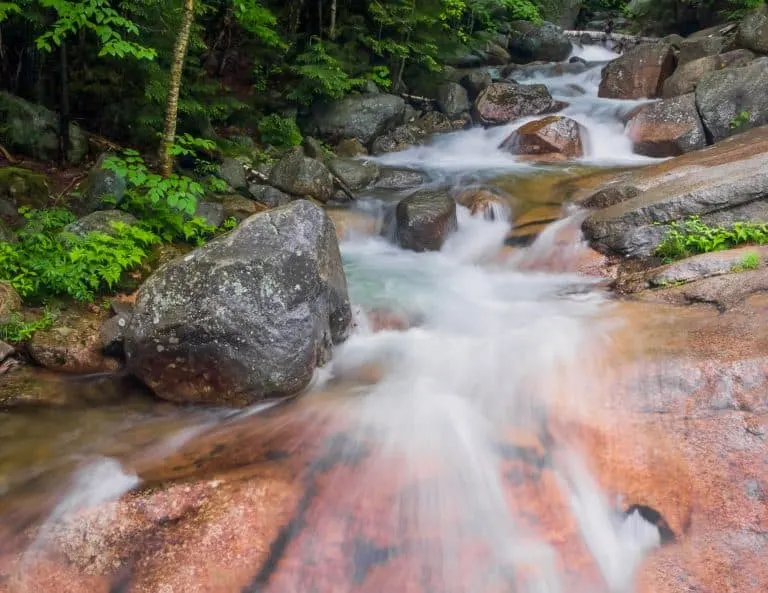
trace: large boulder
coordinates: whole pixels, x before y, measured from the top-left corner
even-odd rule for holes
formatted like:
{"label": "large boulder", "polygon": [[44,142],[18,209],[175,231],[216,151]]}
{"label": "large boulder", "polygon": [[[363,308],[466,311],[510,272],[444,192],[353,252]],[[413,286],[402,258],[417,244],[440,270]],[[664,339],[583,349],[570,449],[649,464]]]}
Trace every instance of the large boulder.
{"label": "large boulder", "polygon": [[275,165],[270,174],[270,184],[282,191],[297,197],[310,197],[323,202],[330,200],[333,194],[333,179],[331,173],[322,162],[305,156],[301,148],[296,148],[288,153]]}
{"label": "large boulder", "polygon": [[729,225],[741,221],[765,222],[768,218],[768,202],[765,198],[768,194],[768,128],[762,127],[728,139],[706,150],[694,151],[656,165],[638,170],[608,186],[613,187],[627,198],[592,214],[585,221],[583,227],[586,236],[599,251],[630,256],[647,256],[653,253],[668,231],[670,223],[684,220],[691,216],[699,216],[704,223],[712,225]]}
{"label": "large boulder", "polygon": [[334,226],[322,208],[302,199],[286,206],[251,216],[234,230],[187,255],[163,266],[139,289],[133,316],[124,338],[128,368],[165,400],[245,405],[265,399],[296,394],[310,383],[315,368],[329,361],[332,345],[345,338],[352,318]]}
{"label": "large boulder", "polygon": [[441,191],[427,190],[421,190],[400,201],[396,208],[396,236],[398,244],[403,248],[419,252],[426,251],[439,251],[444,243],[448,233],[457,229],[456,203],[452,197]]}
{"label": "large boulder", "polygon": [[328,166],[332,173],[340,179],[352,190],[359,190],[369,186],[378,179],[379,173],[378,166],[372,161],[364,161],[353,159],[335,157],[328,162]]}
{"label": "large boulder", "polygon": [[449,82],[440,86],[437,91],[437,103],[440,111],[450,118],[457,117],[463,113],[468,111],[471,107],[467,91],[464,87],[457,83],[453,82]]}
{"label": "large boulder", "polygon": [[746,66],[756,58],[755,54],[747,50],[740,49],[713,56],[703,57],[678,66],[673,75],[664,82],[662,97],[669,98],[694,92],[704,74],[720,70],[725,68]]}
{"label": "large boulder", "polygon": [[762,54],[768,53],[768,7],[764,3],[761,7],[748,13],[739,26],[737,37],[737,42],[739,46]]}
{"label": "large boulder", "polygon": [[704,75],[697,86],[696,93],[696,104],[710,140],[716,142],[751,128],[768,124],[768,58],[761,58],[747,66],[739,68],[730,68]]}
{"label": "large boulder", "polygon": [[366,145],[370,144],[374,139],[401,123],[405,112],[405,101],[401,97],[382,93],[349,96],[330,104],[317,107],[312,115],[309,125],[310,132],[333,144],[348,138],[356,138]]}
{"label": "large boulder", "polygon": [[703,126],[697,111],[694,93],[668,99],[643,106],[627,125],[626,133],[633,142],[634,152],[651,157],[669,157],[704,148],[707,144]]}
{"label": "large boulder", "polygon": [[478,123],[488,126],[497,125],[502,125],[519,118],[551,112],[557,108],[557,103],[552,98],[546,86],[540,84],[528,85],[520,85],[509,81],[493,83],[479,94],[473,106],[473,116]]}
{"label": "large boulder", "polygon": [[535,26],[520,36],[513,35],[510,41],[509,47],[513,57],[527,61],[542,61],[557,62],[566,60],[573,50],[571,42],[561,29],[554,24],[546,22],[539,26]]}
{"label": "large boulder", "polygon": [[660,97],[665,80],[672,75],[675,69],[675,54],[671,45],[658,43],[651,45],[643,45],[627,52],[609,64],[604,68],[598,94],[604,98],[627,99],[635,99]]}
{"label": "large boulder", "polygon": [[703,57],[712,56],[720,54],[727,45],[726,39],[722,36],[714,35],[715,36],[699,37],[686,39],[681,42],[679,47],[680,51],[678,57],[678,67]]}
{"label": "large boulder", "polygon": [[512,133],[500,146],[501,149],[517,155],[542,156],[558,155],[564,158],[578,158],[584,155],[582,136],[585,132],[584,128],[575,121],[569,118],[560,116],[551,116],[546,118],[525,124]]}
{"label": "large boulder", "polygon": [[[57,114],[43,106],[30,103],[21,98],[5,92],[0,92],[0,142],[8,149],[41,160],[57,160],[59,151],[59,118]],[[75,164],[82,162],[88,153],[88,138],[77,124],[69,124],[69,138],[70,144],[66,161]]]}

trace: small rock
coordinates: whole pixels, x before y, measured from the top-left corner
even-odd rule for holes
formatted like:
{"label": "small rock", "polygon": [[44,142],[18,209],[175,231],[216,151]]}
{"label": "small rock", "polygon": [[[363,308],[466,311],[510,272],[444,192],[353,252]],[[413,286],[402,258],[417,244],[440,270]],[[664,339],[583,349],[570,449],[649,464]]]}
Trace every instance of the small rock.
{"label": "small rock", "polygon": [[363,161],[345,158],[333,158],[328,162],[328,166],[332,173],[339,178],[353,191],[362,189],[367,187],[378,179],[379,173],[378,166],[372,161]]}
{"label": "small rock", "polygon": [[121,357],[125,354],[123,349],[126,330],[133,314],[118,314],[105,321],[101,326],[99,334],[101,348],[105,355]]}
{"label": "small rock", "polygon": [[492,84],[492,78],[489,72],[485,70],[473,70],[467,74],[460,80],[460,84],[466,89],[469,101],[474,101],[483,90]]}
{"label": "small rock", "polygon": [[551,116],[540,120],[534,121],[524,125],[513,133],[503,142],[499,148],[517,155],[548,155],[557,154],[569,158],[581,158],[584,154],[582,135],[586,132],[577,122],[569,118],[558,116]]}
{"label": "small rock", "polygon": [[1,340],[0,341],[0,364],[4,361],[9,357],[15,353],[15,348],[11,345]]}
{"label": "small rock", "polygon": [[483,125],[502,125],[518,118],[550,112],[555,108],[555,104],[546,86],[538,84],[530,85],[521,85],[511,82],[501,82],[492,84],[480,93],[473,106],[473,114],[477,122]]}
{"label": "small rock", "polygon": [[599,97],[622,99],[660,98],[665,80],[671,76],[675,69],[675,55],[671,45],[657,44],[649,44],[640,46],[627,52],[606,66],[603,71],[602,78],[598,93]]}
{"label": "small rock", "polygon": [[304,137],[303,146],[306,156],[314,159],[323,160],[326,156],[326,152],[321,142],[317,139],[311,136]]}
{"label": "small rock", "polygon": [[364,145],[356,138],[352,138],[350,139],[343,139],[337,144],[334,150],[337,155],[341,157],[353,158],[359,156],[364,156],[368,154],[368,152]]}
{"label": "small rock", "polygon": [[8,323],[13,313],[17,312],[20,308],[22,303],[21,298],[17,292],[9,282],[5,281],[0,281],[0,324]]}
{"label": "small rock", "polygon": [[428,179],[423,173],[416,171],[404,169],[383,169],[380,174],[379,178],[375,184],[376,189],[397,191],[415,188],[425,183]]}
{"label": "small rock", "polygon": [[465,112],[469,111],[471,106],[466,89],[458,83],[450,82],[440,86],[437,91],[437,103],[441,112],[450,118],[456,117]]}
{"label": "small rock", "polygon": [[764,54],[768,53],[768,7],[764,3],[761,7],[748,13],[739,25],[737,37],[737,44],[741,47],[759,53]]}
{"label": "small rock", "polygon": [[[273,208],[287,204],[292,201],[294,197],[276,188],[269,185],[257,184],[251,184],[248,189],[248,193],[254,200],[271,208]],[[254,213],[258,210],[255,210],[251,213]]]}
{"label": "small rock", "polygon": [[234,190],[238,191],[246,189],[248,184],[247,183],[245,170],[242,161],[233,158],[225,157],[220,165],[220,175]]}
{"label": "small rock", "polygon": [[643,155],[660,158],[674,156],[703,148],[707,145],[703,127],[696,108],[695,95],[691,93],[644,106],[628,123],[626,132],[633,143],[634,151]]}
{"label": "small rock", "polygon": [[304,156],[302,149],[294,149],[283,157],[274,167],[270,175],[270,184],[285,192],[298,197],[311,197],[323,202],[330,200],[333,195],[333,180],[330,172],[322,162]]}
{"label": "small rock", "polygon": [[198,201],[196,209],[195,215],[202,218],[210,225],[218,228],[225,221],[225,210],[223,205],[216,202],[202,201]]}
{"label": "small rock", "polygon": [[422,143],[427,137],[427,133],[417,124],[404,124],[396,128],[387,134],[378,138],[372,143],[371,150],[372,154],[377,155],[405,150],[415,145]]}
{"label": "small rock", "polygon": [[111,170],[104,167],[104,163],[110,154],[102,154],[89,172],[86,182],[81,189],[84,212],[90,212],[103,208],[105,204],[105,199],[109,198],[109,204],[113,207],[121,203],[123,199],[127,185],[126,179]]}
{"label": "small rock", "polygon": [[426,251],[439,251],[444,243],[449,233],[457,229],[456,202],[448,195],[439,191],[423,190],[415,193],[399,202],[396,209],[396,235],[398,243],[402,248],[419,252]]}
{"label": "small rock", "polygon": [[456,197],[456,202],[461,205],[469,209],[471,214],[474,216],[480,215],[487,220],[508,220],[511,213],[508,197],[497,191],[482,187],[480,188],[470,188],[459,193]]}
{"label": "small rock", "polygon": [[416,121],[416,124],[427,134],[443,133],[452,131],[454,129],[451,121],[447,116],[440,112],[436,111],[431,111],[426,113]]}
{"label": "small rock", "polygon": [[[221,203],[223,207],[225,219],[232,217],[241,222],[250,216],[256,213],[264,210],[266,206],[256,202],[254,200],[238,195],[229,195],[223,197]],[[269,187],[267,186],[258,186],[261,187]]]}
{"label": "small rock", "polygon": [[486,44],[485,49],[486,62],[488,65],[497,66],[508,64],[511,60],[510,53],[504,47],[493,41],[491,41]]}
{"label": "small rock", "polygon": [[119,210],[100,210],[92,213],[64,227],[64,231],[82,236],[90,232],[100,232],[109,235],[114,235],[115,231],[113,227],[113,223],[119,223],[131,226],[137,224],[138,220],[132,215],[126,212]]}

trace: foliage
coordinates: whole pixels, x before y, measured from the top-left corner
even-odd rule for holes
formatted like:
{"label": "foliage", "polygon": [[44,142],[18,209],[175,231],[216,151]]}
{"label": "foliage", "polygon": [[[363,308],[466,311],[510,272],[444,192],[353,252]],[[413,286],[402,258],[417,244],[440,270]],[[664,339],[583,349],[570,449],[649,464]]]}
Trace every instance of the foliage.
{"label": "foliage", "polygon": [[759,245],[768,244],[768,223],[737,222],[730,227],[710,226],[702,222],[699,217],[692,217],[682,222],[677,221],[670,224],[668,232],[663,242],[657,247],[656,254],[666,261],[673,261],[697,254],[723,250],[744,244],[755,244]]}
{"label": "foliage", "polygon": [[742,111],[729,122],[730,129],[736,129],[740,128],[749,123],[750,115],[749,111]]}
{"label": "foliage", "polygon": [[328,52],[324,43],[316,40],[307,50],[295,57],[296,64],[289,69],[298,77],[298,81],[289,91],[287,97],[307,106],[314,100],[319,98],[338,99],[353,90],[360,87],[365,83],[364,79],[350,77],[344,69],[342,63]]}
{"label": "foliage", "polygon": [[263,117],[258,121],[258,126],[260,138],[263,144],[281,148],[289,148],[297,146],[302,143],[302,135],[294,118],[283,117],[278,114],[272,114]]}
{"label": "foliage", "polygon": [[18,244],[0,243],[0,278],[8,280],[23,298],[38,300],[53,296],[66,295],[79,300],[90,301],[98,291],[114,286],[124,272],[139,264],[147,255],[146,248],[161,241],[159,237],[142,226],[130,226],[123,223],[113,223],[113,235],[97,232],[90,232],[82,236],[65,231],[64,226],[75,219],[68,211],[58,209],[46,210],[23,210],[26,223],[18,233]]}
{"label": "foliage", "polygon": [[55,320],[54,314],[47,307],[40,318],[28,320],[17,313],[13,313],[10,318],[6,323],[0,324],[0,340],[15,344],[28,341],[32,338],[35,332],[39,330],[46,329],[52,326]]}
{"label": "foliage", "polygon": [[759,255],[755,253],[749,253],[744,255],[738,264],[734,267],[733,271],[739,272],[740,271],[754,270],[759,268],[761,261]]}

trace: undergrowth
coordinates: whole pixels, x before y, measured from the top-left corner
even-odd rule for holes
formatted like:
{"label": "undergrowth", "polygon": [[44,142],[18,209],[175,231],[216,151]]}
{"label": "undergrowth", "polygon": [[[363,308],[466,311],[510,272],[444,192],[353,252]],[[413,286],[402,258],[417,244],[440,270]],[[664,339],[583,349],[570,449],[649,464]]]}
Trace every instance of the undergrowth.
{"label": "undergrowth", "polygon": [[668,233],[663,241],[656,250],[656,254],[668,262],[692,256],[698,254],[723,250],[745,244],[755,244],[759,245],[768,244],[768,223],[737,222],[730,227],[710,226],[702,222],[699,217],[692,217],[684,221],[677,221],[670,224]]}
{"label": "undergrowth", "polygon": [[16,344],[30,340],[34,334],[39,330],[46,329],[52,326],[55,320],[55,316],[47,307],[43,313],[42,317],[30,320],[24,318],[17,313],[11,314],[10,318],[7,322],[0,324],[0,340],[10,343]]}
{"label": "undergrowth", "polygon": [[736,272],[759,269],[761,261],[759,255],[755,253],[746,253],[742,258],[737,265],[736,264],[732,270]]}

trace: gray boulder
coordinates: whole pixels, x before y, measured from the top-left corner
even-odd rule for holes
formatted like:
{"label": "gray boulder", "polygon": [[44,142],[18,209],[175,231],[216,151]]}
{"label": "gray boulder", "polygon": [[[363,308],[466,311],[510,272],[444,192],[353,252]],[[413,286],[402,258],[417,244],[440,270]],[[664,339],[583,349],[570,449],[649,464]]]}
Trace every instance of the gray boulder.
{"label": "gray boulder", "polygon": [[233,231],[180,258],[171,261],[154,273],[139,290],[133,315],[124,339],[128,369],[163,398],[174,401],[246,405],[268,398],[293,395],[308,385],[315,369],[329,361],[333,344],[345,339],[352,317],[334,226],[322,208],[302,199],[286,206],[251,216]]}
{"label": "gray boulder", "polygon": [[116,205],[122,202],[127,185],[126,179],[111,170],[104,167],[104,162],[110,155],[102,154],[89,172],[87,179],[82,190],[83,208],[87,213],[105,207],[105,199],[109,197],[111,205]]}
{"label": "gray boulder", "polygon": [[414,145],[420,144],[426,139],[427,135],[426,131],[416,123],[400,125],[390,132],[376,139],[371,146],[371,154],[378,155],[391,152],[396,152],[404,150]]}
{"label": "gray boulder", "polygon": [[634,151],[643,155],[660,158],[675,156],[705,147],[707,143],[703,126],[697,111],[695,97],[693,92],[683,96],[667,99],[644,106],[628,123],[626,132],[633,143]]}
{"label": "gray boulder", "polygon": [[221,203],[205,201],[198,201],[195,214],[196,217],[203,218],[207,224],[218,228],[225,220],[225,211],[224,207]]}
{"label": "gray boulder", "polygon": [[105,210],[101,211],[97,211],[75,221],[64,227],[64,231],[82,236],[90,232],[100,232],[109,235],[115,235],[113,224],[118,223],[129,225],[137,224],[138,220],[132,215],[126,212],[119,210]]}
{"label": "gray boulder", "polygon": [[552,98],[546,86],[540,84],[528,85],[521,85],[511,82],[501,82],[492,84],[480,93],[473,106],[473,116],[478,123],[488,126],[495,125],[502,125],[519,118],[551,112],[556,108],[557,104]]}
{"label": "gray boulder", "polygon": [[751,128],[768,124],[768,58],[761,58],[747,66],[739,68],[730,68],[705,74],[700,81],[696,89],[696,104],[708,136],[713,143]]}
{"label": "gray boulder", "polygon": [[378,179],[379,173],[378,166],[372,161],[363,161],[345,158],[333,158],[327,163],[331,172],[344,182],[351,190],[359,190],[369,186]]}
{"label": "gray boulder", "polygon": [[768,7],[764,3],[761,7],[748,13],[739,25],[737,37],[737,43],[740,47],[764,54],[768,53]]}
{"label": "gray boulder", "polygon": [[459,84],[454,82],[449,82],[438,87],[437,94],[437,103],[441,112],[450,118],[456,117],[469,110],[471,106],[468,96],[467,90]]}
{"label": "gray boulder", "polygon": [[608,64],[604,69],[598,95],[605,98],[628,99],[657,98],[661,96],[664,83],[674,72],[676,64],[674,51],[671,45],[659,44],[642,45],[625,53],[620,57]]}
{"label": "gray boulder", "polygon": [[304,138],[302,145],[307,156],[314,159],[323,160],[326,156],[326,151],[321,142],[317,139],[310,136]]}
{"label": "gray boulder", "polygon": [[427,182],[427,176],[420,172],[406,169],[396,169],[389,168],[381,170],[379,178],[375,184],[375,188],[382,190],[398,191],[415,188]]}
{"label": "gray boulder", "polygon": [[443,192],[430,190],[421,190],[400,201],[396,208],[396,238],[399,245],[403,248],[419,252],[426,251],[439,251],[444,243],[448,234],[457,229],[456,203],[453,198]]}
{"label": "gray boulder", "polygon": [[248,184],[244,167],[243,162],[235,158],[225,157],[220,165],[220,175],[234,190],[239,191],[246,189]]}
{"label": "gray boulder", "polygon": [[746,66],[756,58],[755,54],[747,50],[740,49],[715,56],[704,57],[686,63],[678,67],[672,75],[664,83],[662,97],[669,98],[694,92],[704,74],[732,67],[739,67]]}
{"label": "gray boulder", "polygon": [[551,23],[544,23],[531,29],[520,36],[513,35],[510,40],[509,47],[510,51],[514,57],[527,61],[537,61],[558,62],[566,60],[572,51],[572,44],[560,28]]}
{"label": "gray boulder", "polygon": [[272,208],[288,204],[296,198],[278,189],[268,185],[258,184],[250,184],[248,190],[249,195],[258,202]]}
{"label": "gray boulder", "polygon": [[347,157],[351,158],[359,156],[364,156],[368,154],[366,147],[356,138],[342,140],[337,144],[334,150],[337,155],[341,157]]}
{"label": "gray boulder", "polygon": [[473,70],[462,77],[459,83],[467,90],[468,99],[473,102],[483,90],[492,84],[492,78],[489,72],[484,70]]}
{"label": "gray boulder", "polygon": [[283,191],[297,197],[311,197],[323,202],[330,200],[333,194],[333,179],[331,173],[324,164],[317,160],[306,157],[301,149],[297,148],[289,152],[275,165],[270,174],[270,184]]}
{"label": "gray boulder", "polygon": [[400,97],[391,94],[377,93],[349,96],[330,104],[316,107],[308,126],[311,133],[319,136],[334,145],[345,138],[357,138],[366,146],[378,137],[402,122],[405,110],[405,101]]}
{"label": "gray boulder", "polygon": [[[0,142],[12,152],[17,152],[41,160],[54,160],[58,159],[59,145],[58,135],[59,118],[56,113],[40,105],[33,104],[6,92],[0,92]],[[81,163],[87,154],[89,146],[87,136],[77,124],[69,124],[69,138],[70,144],[66,161],[75,164]]]}
{"label": "gray boulder", "polygon": [[726,46],[726,39],[721,36],[709,36],[705,37],[687,39],[680,43],[680,52],[678,56],[678,68],[682,65],[703,57],[712,56],[720,54]]}

